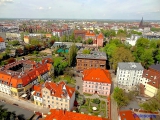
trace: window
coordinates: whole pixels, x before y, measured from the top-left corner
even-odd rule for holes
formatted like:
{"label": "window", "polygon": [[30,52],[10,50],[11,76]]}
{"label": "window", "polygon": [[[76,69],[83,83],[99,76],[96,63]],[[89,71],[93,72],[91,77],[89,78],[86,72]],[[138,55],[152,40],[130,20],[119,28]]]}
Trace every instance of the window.
{"label": "window", "polygon": [[46,97],[49,98],[49,96]]}
{"label": "window", "polygon": [[58,98],[55,99],[58,100]]}
{"label": "window", "polygon": [[48,104],[50,102],[48,99]]}
{"label": "window", "polygon": [[42,96],[45,97],[45,95]]}
{"label": "window", "polygon": [[54,102],[55,101],[52,101],[52,105]]}
{"label": "window", "polygon": [[51,98],[54,99],[54,97]]}

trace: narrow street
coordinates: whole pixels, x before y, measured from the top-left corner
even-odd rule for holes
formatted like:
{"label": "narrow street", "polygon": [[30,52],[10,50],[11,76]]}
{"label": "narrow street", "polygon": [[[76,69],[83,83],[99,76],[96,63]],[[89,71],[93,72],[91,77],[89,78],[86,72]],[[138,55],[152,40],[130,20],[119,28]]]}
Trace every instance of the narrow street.
{"label": "narrow street", "polygon": [[49,109],[44,108],[40,106],[35,105],[35,104],[30,101],[26,101],[15,98],[1,92],[0,93],[0,100],[4,100],[6,103],[11,104],[18,104],[19,107],[32,111],[36,111],[39,112],[37,111],[44,113],[48,113],[49,111]]}

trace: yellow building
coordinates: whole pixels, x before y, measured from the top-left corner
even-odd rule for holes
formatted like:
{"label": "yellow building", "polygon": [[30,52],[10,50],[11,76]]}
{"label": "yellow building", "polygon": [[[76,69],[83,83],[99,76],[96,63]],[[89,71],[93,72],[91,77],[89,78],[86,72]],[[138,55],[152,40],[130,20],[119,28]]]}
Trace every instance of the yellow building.
{"label": "yellow building", "polygon": [[29,44],[30,40],[29,42],[29,36],[24,36],[24,42],[28,44]]}

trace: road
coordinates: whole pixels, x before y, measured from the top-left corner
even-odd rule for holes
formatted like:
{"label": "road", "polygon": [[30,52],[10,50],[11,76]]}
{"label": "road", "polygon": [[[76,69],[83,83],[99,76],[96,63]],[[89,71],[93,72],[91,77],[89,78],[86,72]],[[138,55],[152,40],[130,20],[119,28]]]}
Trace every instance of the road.
{"label": "road", "polygon": [[112,79],[112,83],[111,92],[111,116],[112,120],[118,120],[118,113],[117,108],[117,104],[112,97],[113,91],[116,86],[117,86],[116,81],[116,76],[113,72],[113,70],[110,70],[111,75]]}
{"label": "road", "polygon": [[20,107],[27,110],[39,112],[46,113],[50,112],[49,111],[49,109],[41,107],[42,106],[38,106],[33,103],[30,101],[21,100],[17,98],[15,98],[1,92],[0,93],[0,98],[1,100],[5,100],[7,102],[5,103],[14,104],[18,104],[19,106]]}
{"label": "road", "polygon": [[16,117],[17,115],[19,119],[20,118],[26,120],[31,118],[34,114],[34,112],[32,111],[21,108],[18,106],[13,105],[5,103],[6,102],[0,102],[0,107],[1,105],[2,109],[7,109],[7,111],[12,112],[16,114]]}

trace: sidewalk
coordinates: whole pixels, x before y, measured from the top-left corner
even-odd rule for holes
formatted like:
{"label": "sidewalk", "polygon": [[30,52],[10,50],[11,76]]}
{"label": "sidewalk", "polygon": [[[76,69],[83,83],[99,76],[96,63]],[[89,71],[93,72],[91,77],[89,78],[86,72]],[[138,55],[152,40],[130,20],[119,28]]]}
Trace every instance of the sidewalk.
{"label": "sidewalk", "polygon": [[13,104],[18,104],[18,106],[24,109],[26,109],[32,111],[40,112],[44,113],[48,113],[49,111],[49,109],[41,107],[42,106],[38,106],[31,102],[32,101],[27,101],[12,97],[9,95],[5,94],[1,92],[0,93],[0,100],[5,100],[6,103]]}

